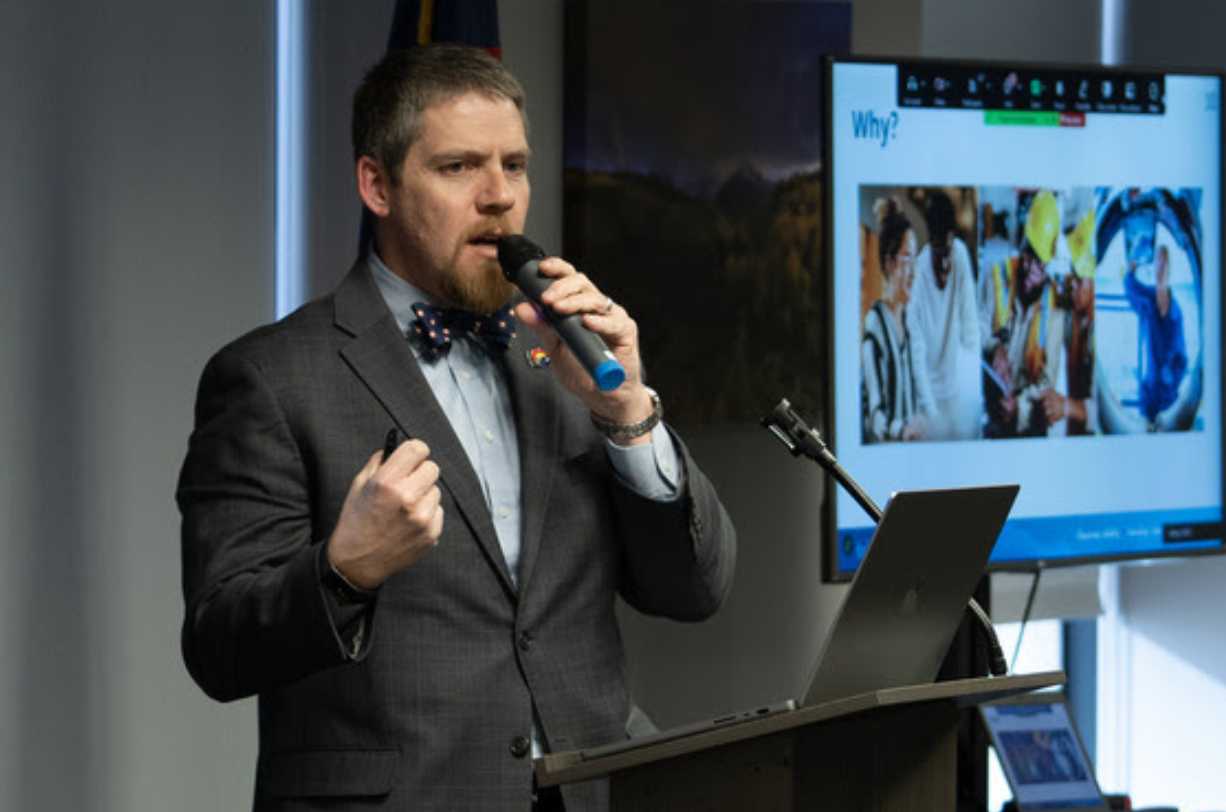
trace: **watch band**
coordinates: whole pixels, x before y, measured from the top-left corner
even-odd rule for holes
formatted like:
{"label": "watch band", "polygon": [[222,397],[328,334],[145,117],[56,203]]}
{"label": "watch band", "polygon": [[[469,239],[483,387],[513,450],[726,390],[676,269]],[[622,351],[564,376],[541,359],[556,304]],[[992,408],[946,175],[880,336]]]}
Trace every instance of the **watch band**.
{"label": "watch band", "polygon": [[661,399],[655,391],[649,387],[645,387],[652,405],[652,411],[648,417],[643,420],[633,424],[619,424],[602,417],[594,413],[590,414],[592,424],[605,436],[614,441],[635,439],[650,432],[661,422],[663,415],[663,409]]}
{"label": "watch band", "polygon": [[322,574],[322,580],[323,584],[336,600],[338,605],[343,606],[368,604],[374,601],[378,594],[378,590],[364,589],[353,584],[331,564],[325,553]]}

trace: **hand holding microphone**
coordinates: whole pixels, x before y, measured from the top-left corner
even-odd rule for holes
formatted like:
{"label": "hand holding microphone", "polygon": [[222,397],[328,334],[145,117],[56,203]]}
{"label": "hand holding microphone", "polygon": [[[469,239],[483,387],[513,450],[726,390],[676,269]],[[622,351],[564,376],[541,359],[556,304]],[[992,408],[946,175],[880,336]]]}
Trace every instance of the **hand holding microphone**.
{"label": "hand holding microphone", "polygon": [[[514,284],[538,307],[546,322],[550,324],[578,361],[591,376],[597,388],[603,392],[610,392],[619,388],[626,379],[626,371],[602,338],[584,324],[582,312],[558,313],[542,299],[546,291],[558,279],[541,273],[540,264],[547,256],[543,250],[522,235],[511,235],[500,240],[498,250],[499,262],[506,278]],[[604,315],[612,308],[612,299],[606,299],[607,305]]]}

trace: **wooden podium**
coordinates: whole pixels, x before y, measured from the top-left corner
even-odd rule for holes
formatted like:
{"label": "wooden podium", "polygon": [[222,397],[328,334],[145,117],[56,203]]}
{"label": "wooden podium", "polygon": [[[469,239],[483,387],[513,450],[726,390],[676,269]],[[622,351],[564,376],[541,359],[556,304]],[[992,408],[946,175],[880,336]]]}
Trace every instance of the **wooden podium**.
{"label": "wooden podium", "polygon": [[1031,675],[967,679],[883,690],[725,726],[716,726],[678,738],[647,738],[639,745],[610,754],[591,756],[581,751],[548,755],[536,761],[537,784],[543,787],[608,777],[612,812],[791,812],[795,810],[898,812],[952,812],[956,807],[956,742],[959,711],[980,703],[1064,683],[1062,670]]}

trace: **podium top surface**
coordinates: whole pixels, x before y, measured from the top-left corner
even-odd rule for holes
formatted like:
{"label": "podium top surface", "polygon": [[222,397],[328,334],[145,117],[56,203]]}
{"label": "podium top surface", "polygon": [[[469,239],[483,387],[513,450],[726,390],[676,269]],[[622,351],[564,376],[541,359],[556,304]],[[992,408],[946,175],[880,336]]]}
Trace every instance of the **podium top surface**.
{"label": "podium top surface", "polygon": [[722,726],[716,725],[682,737],[642,738],[641,744],[609,754],[590,755],[581,750],[545,755],[535,762],[537,784],[543,787],[600,777],[622,770],[840,718],[907,705],[939,701],[952,701],[963,707],[1063,684],[1066,680],[1064,672],[1059,670],[1026,675],[962,679],[874,691],[764,717]]}

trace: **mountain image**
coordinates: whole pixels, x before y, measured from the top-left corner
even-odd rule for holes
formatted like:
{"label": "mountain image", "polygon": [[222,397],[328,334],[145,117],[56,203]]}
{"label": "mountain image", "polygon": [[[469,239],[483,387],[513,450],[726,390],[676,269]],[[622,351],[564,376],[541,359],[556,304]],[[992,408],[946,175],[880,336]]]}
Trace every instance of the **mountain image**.
{"label": "mountain image", "polygon": [[824,393],[821,373],[825,323],[819,277],[823,248],[820,171],[801,174],[773,184],[743,172],[733,176],[709,198],[687,194],[660,177],[569,171],[566,176],[565,254],[627,308],[640,325],[643,357],[649,380],[665,396],[670,422],[710,424],[755,421],[786,396],[802,414],[819,414]]}
{"label": "mountain image", "polygon": [[849,52],[851,5],[839,2],[592,0],[565,6],[563,253],[629,310],[638,323],[648,381],[660,391],[671,423],[754,423],[785,396],[803,413],[817,419],[822,411],[825,321],[821,278],[823,249],[821,64],[825,55]]}

